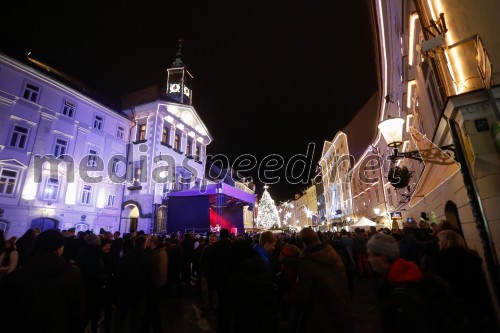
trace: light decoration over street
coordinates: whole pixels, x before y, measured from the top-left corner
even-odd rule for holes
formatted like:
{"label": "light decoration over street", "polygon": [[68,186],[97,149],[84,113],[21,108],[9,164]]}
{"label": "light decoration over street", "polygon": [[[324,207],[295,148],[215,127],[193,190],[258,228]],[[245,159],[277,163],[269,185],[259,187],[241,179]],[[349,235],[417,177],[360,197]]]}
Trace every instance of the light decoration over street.
{"label": "light decoration over street", "polygon": [[290,218],[291,220],[292,214],[291,212],[286,212],[288,213],[285,213],[283,222],[286,223],[286,220],[287,222]]}
{"label": "light decoration over street", "polygon": [[279,214],[274,201],[267,190],[269,188],[266,184],[264,187],[264,192],[261,199],[259,203],[258,214],[256,221],[257,227],[264,229],[269,229],[274,226],[279,227],[281,226],[280,221]]}

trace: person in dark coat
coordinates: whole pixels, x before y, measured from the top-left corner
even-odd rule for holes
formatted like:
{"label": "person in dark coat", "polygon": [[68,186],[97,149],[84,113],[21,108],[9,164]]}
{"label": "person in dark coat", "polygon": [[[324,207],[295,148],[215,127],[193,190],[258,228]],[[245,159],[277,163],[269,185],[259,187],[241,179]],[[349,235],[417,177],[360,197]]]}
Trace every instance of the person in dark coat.
{"label": "person in dark coat", "polygon": [[182,294],[181,276],[183,259],[183,251],[180,243],[175,233],[172,233],[170,238],[167,238],[165,246],[167,251],[168,259],[167,289],[170,292],[178,296]]}
{"label": "person in dark coat", "polygon": [[28,229],[16,242],[17,250],[19,255],[18,264],[19,268],[24,265],[26,261],[33,257],[34,253],[34,247],[35,233],[33,229]]}
{"label": "person in dark coat", "polygon": [[112,313],[112,307],[115,302],[115,277],[117,265],[117,261],[114,256],[111,252],[111,241],[104,239],[101,240],[100,253],[103,264],[105,280],[104,287],[103,297],[104,297],[103,305],[104,309],[104,333],[111,333]]}
{"label": "person in dark coat", "polygon": [[115,231],[113,235],[113,239],[111,243],[110,253],[111,253],[114,259],[117,262],[121,259],[124,253],[124,242],[123,238],[120,237],[120,233],[119,231]]}
{"label": "person in dark coat", "polygon": [[145,316],[147,296],[150,294],[155,284],[155,270],[153,262],[150,256],[145,253],[147,239],[143,236],[138,236],[135,241],[135,247],[123,257],[121,261],[118,265],[116,277],[117,299],[116,311],[113,326],[113,332],[121,332],[125,331],[125,323],[128,322],[129,332],[139,332]]}
{"label": "person in dark coat", "polygon": [[28,333],[43,332],[60,333],[81,332],[84,309],[84,284],[81,271],[61,256],[63,249],[63,237],[58,230],[50,229],[38,235],[35,241],[35,249],[36,255],[22,267],[8,275],[1,293],[3,300],[10,300],[1,302],[4,308],[0,309],[0,320],[3,332],[24,332]]}
{"label": "person in dark coat", "polygon": [[96,333],[99,315],[104,306],[104,296],[105,274],[100,247],[101,242],[100,237],[94,234],[88,234],[85,239],[85,245],[80,252],[76,259],[76,265],[79,267],[83,277],[85,285],[85,296],[86,300],[84,329],[89,320],[91,324],[91,332]]}
{"label": "person in dark coat", "polygon": [[481,332],[496,332],[500,331],[500,327],[495,327],[493,318],[495,318],[493,307],[489,296],[484,272],[482,266],[482,260],[477,251],[468,249],[463,238],[458,232],[451,230],[443,230],[437,234],[439,249],[439,254],[428,268],[430,272],[439,276],[449,283],[454,294],[462,300],[465,307],[465,311],[471,314],[471,318],[475,320],[474,326]]}
{"label": "person in dark coat", "polygon": [[194,249],[194,245],[196,241],[192,233],[189,233],[185,235],[184,239],[181,244],[182,251],[183,255],[182,260],[182,267],[181,280],[184,285],[188,285],[191,284],[192,269],[191,265],[193,257]]}
{"label": "person in dark coat", "polygon": [[287,281],[286,286],[281,288],[282,297],[287,307],[288,313],[289,332],[292,333],[298,332],[300,308],[299,307],[299,293],[297,280],[298,272],[298,265],[301,252],[300,248],[292,244],[285,244],[280,254],[279,261],[281,264],[281,274],[283,274]]}
{"label": "person in dark coat", "polygon": [[276,331],[276,307],[272,279],[272,275],[268,269],[266,264],[260,255],[252,249],[251,243],[244,239],[237,239],[232,243],[231,252],[231,265],[230,263],[231,275],[230,283],[231,289],[231,303],[233,318],[233,327],[232,332],[243,333],[271,333]]}
{"label": "person in dark coat", "polygon": [[226,333],[230,332],[231,316],[232,318],[231,307],[230,265],[231,255],[231,241],[228,230],[223,227],[220,231],[220,238],[213,246],[211,251],[210,262],[209,264],[213,273],[215,288],[217,296],[217,322],[218,332],[222,333]]}
{"label": "person in dark coat", "polygon": [[310,228],[305,228],[300,231],[299,236],[305,247],[302,252],[299,262],[298,273],[299,300],[302,312],[301,324],[303,332],[322,332],[330,330],[341,333],[350,333],[354,331],[350,306],[350,298],[344,265],[341,259],[332,246],[321,243],[315,231]]}
{"label": "person in dark coat", "polygon": [[202,279],[202,294],[205,306],[207,311],[209,312],[213,311],[216,307],[215,303],[216,297],[215,292],[214,277],[214,273],[212,270],[212,266],[210,265],[213,246],[217,241],[217,234],[210,234],[208,237],[208,243],[203,249],[201,255]]}

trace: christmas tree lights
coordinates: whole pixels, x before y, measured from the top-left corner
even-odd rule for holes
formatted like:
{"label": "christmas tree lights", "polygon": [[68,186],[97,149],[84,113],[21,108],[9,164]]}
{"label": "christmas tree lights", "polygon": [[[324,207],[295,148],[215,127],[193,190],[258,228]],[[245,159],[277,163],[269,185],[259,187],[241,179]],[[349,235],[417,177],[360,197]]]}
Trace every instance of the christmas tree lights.
{"label": "christmas tree lights", "polygon": [[280,227],[280,221],[279,214],[274,201],[267,190],[269,186],[265,185],[264,188],[264,192],[258,206],[258,215],[256,221],[257,227],[264,229],[269,229],[273,227]]}

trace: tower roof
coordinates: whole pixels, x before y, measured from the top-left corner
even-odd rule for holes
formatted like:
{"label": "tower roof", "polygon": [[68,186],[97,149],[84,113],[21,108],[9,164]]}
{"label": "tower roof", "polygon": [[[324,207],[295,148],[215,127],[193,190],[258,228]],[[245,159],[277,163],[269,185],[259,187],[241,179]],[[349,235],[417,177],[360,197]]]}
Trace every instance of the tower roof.
{"label": "tower roof", "polygon": [[176,58],[172,64],[172,66],[173,68],[186,67],[182,60],[182,55],[181,51],[184,40],[181,37],[179,40],[179,48],[176,54]]}

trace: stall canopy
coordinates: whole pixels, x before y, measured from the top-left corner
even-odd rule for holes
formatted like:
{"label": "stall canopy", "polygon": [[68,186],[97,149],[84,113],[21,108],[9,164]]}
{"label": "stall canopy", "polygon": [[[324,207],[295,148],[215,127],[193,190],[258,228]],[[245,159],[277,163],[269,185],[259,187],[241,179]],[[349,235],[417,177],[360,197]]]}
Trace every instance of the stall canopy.
{"label": "stall canopy", "polygon": [[350,225],[351,228],[362,227],[376,226],[377,224],[377,223],[367,218],[363,217],[361,217],[358,222],[354,223],[355,224]]}
{"label": "stall canopy", "polygon": [[460,171],[460,164],[455,161],[452,156],[442,150],[424,135],[414,128],[410,126],[410,133],[414,143],[417,147],[425,167],[410,201],[408,206],[414,207],[423,199],[447,180],[458,172]]}

